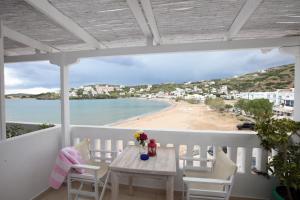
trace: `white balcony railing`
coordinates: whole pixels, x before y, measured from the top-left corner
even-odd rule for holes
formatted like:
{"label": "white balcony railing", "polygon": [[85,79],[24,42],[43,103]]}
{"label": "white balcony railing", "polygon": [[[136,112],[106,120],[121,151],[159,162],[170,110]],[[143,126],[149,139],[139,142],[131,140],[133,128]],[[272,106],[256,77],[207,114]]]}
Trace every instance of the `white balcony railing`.
{"label": "white balcony railing", "polygon": [[[258,169],[264,169],[268,158],[267,152],[261,149],[258,138],[253,132],[203,131],[156,130],[143,130],[147,132],[150,138],[155,138],[160,146],[175,146],[178,161],[177,164],[178,173],[175,181],[175,189],[180,191],[182,187],[181,178],[181,164],[180,155],[195,156],[205,158],[211,155],[206,150],[218,147],[227,147],[228,151],[228,155],[238,166],[238,172],[233,190],[233,196],[258,198],[259,199],[269,199],[274,182],[272,178],[268,180],[261,176],[254,174],[251,169],[254,167]],[[73,144],[78,143],[81,139],[88,138],[91,140],[92,148],[97,149],[122,151],[126,145],[134,143],[133,133],[136,131],[132,129],[124,129],[107,127],[91,126],[72,126],[71,133],[71,139]],[[133,184],[151,187],[163,187],[163,185],[146,180],[137,180]],[[192,162],[191,165],[204,167],[202,163]],[[96,156],[111,156],[108,154],[104,154]]]}
{"label": "white balcony railing", "polygon": [[[181,190],[181,162],[179,158],[179,154],[189,156],[204,157],[211,156],[207,152],[210,146],[215,147],[219,146],[224,147],[228,147],[228,154],[233,161],[237,162],[239,169],[233,190],[233,196],[258,198],[259,199],[269,199],[271,191],[275,182],[273,179],[268,180],[261,176],[256,175],[251,172],[253,165],[259,169],[263,169],[268,156],[266,152],[261,150],[257,136],[251,132],[194,131],[164,130],[145,130],[148,134],[150,138],[155,138],[161,146],[174,146],[176,150],[178,162],[177,163],[178,174],[175,180],[175,190]],[[61,146],[61,131],[59,126],[38,131],[8,139],[0,142],[0,199],[31,199],[48,188],[48,177],[50,174],[57,154]],[[78,142],[84,138],[90,138],[94,149],[104,149],[108,150],[112,149],[120,151],[128,144],[134,141],[133,134],[136,130],[106,127],[92,126],[71,126],[71,139],[73,144]],[[134,185],[150,187],[164,187],[163,182],[143,179],[134,179]],[[194,162],[189,164],[204,167],[200,163]],[[104,154],[96,156],[109,156],[109,154]],[[123,181],[128,181],[125,177]],[[256,157],[254,162],[253,157]]]}

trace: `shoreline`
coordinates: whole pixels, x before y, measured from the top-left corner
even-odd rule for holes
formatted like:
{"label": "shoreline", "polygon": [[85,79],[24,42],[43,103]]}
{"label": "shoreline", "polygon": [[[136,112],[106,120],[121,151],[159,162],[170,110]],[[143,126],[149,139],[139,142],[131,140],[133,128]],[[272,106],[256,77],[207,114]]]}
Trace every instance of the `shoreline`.
{"label": "shoreline", "polygon": [[148,113],[146,113],[132,117],[124,119],[118,120],[118,121],[103,125],[104,126],[112,126],[114,127],[127,122],[134,120],[139,120],[139,118],[150,116],[154,114],[155,114],[166,111],[170,109],[175,106],[174,102],[168,99],[155,99],[139,98],[134,98],[137,99],[153,101],[160,101],[170,104],[167,107],[157,111],[152,111]]}
{"label": "shoreline", "polygon": [[237,131],[236,125],[240,123],[240,122],[235,115],[228,113],[221,113],[213,110],[209,108],[203,103],[199,104],[191,104],[184,101],[177,102],[170,100],[164,100],[171,104],[171,106],[156,112],[150,113],[135,117],[119,121],[108,125],[121,128],[149,129],[169,129],[192,130],[205,130],[228,131]]}

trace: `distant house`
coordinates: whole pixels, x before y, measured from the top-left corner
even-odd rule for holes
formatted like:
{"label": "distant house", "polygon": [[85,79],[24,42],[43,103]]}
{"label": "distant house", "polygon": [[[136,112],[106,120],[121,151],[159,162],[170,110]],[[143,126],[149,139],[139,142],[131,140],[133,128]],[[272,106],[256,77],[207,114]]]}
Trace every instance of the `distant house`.
{"label": "distant house", "polygon": [[135,93],[135,88],[130,88],[129,91],[130,95],[131,94]]}
{"label": "distant house", "polygon": [[185,94],[185,90],[180,88],[176,88],[176,90],[172,91],[171,94],[172,95],[176,97],[183,97]]}
{"label": "distant house", "polygon": [[187,100],[195,100],[200,102],[204,102],[205,101],[205,97],[203,95],[195,94],[188,94],[190,95],[186,95],[184,98]]}
{"label": "distant house", "polygon": [[284,116],[291,117],[293,113],[294,101],[294,88],[290,88],[292,89],[280,89],[276,91],[272,92],[244,92],[239,94],[239,97],[243,99],[253,100],[254,99],[268,99],[269,101],[270,102],[274,104],[273,110],[277,116]]}
{"label": "distant house", "polygon": [[217,89],[215,88],[211,88],[210,92],[214,94],[217,93]]}
{"label": "distant house", "polygon": [[151,90],[152,86],[153,85],[148,84],[146,90],[148,92]]}
{"label": "distant house", "polygon": [[226,85],[222,85],[219,90],[219,94],[226,94],[227,96],[228,92],[228,86]]}

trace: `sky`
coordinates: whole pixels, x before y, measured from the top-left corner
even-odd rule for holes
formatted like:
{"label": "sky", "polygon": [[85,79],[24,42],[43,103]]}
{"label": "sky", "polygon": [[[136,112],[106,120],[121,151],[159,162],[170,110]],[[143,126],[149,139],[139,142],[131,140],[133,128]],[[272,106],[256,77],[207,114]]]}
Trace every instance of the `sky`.
{"label": "sky", "polygon": [[[99,83],[104,84],[112,84],[133,85],[144,84],[167,83],[173,82],[180,83],[191,81],[207,80],[219,78],[226,78],[257,71],[271,67],[287,64],[294,63],[293,56],[281,53],[277,48],[264,53],[260,50],[250,50],[207,52],[178,53],[160,54],[154,54],[130,56],[125,56],[98,58],[81,59],[79,63],[70,66],[70,87],[78,87],[84,85]],[[6,94],[17,93],[24,93],[37,94],[43,92],[55,91],[59,90],[59,67],[51,64],[46,61],[41,62],[33,62],[5,64],[5,74]]]}

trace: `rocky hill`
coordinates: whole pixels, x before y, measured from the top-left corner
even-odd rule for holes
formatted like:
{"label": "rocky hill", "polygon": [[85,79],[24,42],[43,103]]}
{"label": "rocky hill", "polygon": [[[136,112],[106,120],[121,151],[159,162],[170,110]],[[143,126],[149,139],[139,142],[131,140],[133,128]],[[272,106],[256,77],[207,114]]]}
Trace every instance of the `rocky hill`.
{"label": "rocky hill", "polygon": [[227,85],[229,90],[236,90],[241,92],[274,91],[277,89],[286,89],[294,87],[294,64],[288,64],[290,65],[285,65],[277,67],[270,68],[266,70],[263,70],[259,72],[251,73],[239,76],[233,78],[214,80],[216,86],[221,85]]}

